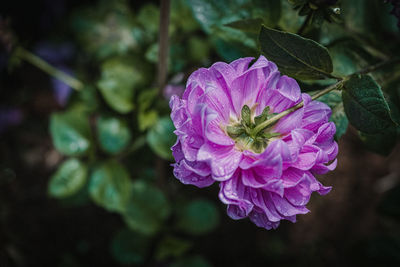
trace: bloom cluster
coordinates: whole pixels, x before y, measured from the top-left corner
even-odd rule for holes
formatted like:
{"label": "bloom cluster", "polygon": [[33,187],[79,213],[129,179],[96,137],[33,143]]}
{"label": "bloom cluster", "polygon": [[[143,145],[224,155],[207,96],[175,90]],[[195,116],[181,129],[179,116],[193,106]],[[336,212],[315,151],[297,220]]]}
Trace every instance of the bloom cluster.
{"label": "bloom cluster", "polygon": [[[190,184],[200,187],[206,187],[218,181],[220,187],[219,196],[220,200],[227,205],[227,214],[234,219],[241,219],[247,217],[258,226],[268,229],[276,228],[282,219],[295,222],[297,214],[304,214],[309,211],[305,206],[309,201],[311,193],[315,191],[322,195],[328,193],[331,188],[323,186],[313,175],[327,173],[336,167],[337,144],[334,140],[335,126],[329,119],[331,112],[330,108],[323,103],[311,100],[310,95],[302,94],[296,80],[280,74],[275,64],[261,55],[258,60],[249,67],[253,58],[242,58],[230,63],[217,62],[207,69],[202,68],[194,72],[188,79],[186,89],[182,97],[174,96],[170,99],[171,117],[176,128],[177,142],[172,148],[175,161],[174,174],[183,184]],[[258,125],[265,125],[271,117],[292,107],[303,101],[303,107],[283,117],[276,123],[268,125],[257,132]]]}

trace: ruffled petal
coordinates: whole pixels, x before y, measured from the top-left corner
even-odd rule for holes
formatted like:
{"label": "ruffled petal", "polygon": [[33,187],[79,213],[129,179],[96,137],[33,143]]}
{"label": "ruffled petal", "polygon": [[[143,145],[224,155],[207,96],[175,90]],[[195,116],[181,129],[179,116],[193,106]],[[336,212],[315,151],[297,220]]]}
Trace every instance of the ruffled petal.
{"label": "ruffled petal", "polygon": [[265,214],[257,212],[252,212],[249,217],[251,221],[259,227],[260,227],[264,228],[268,230],[275,229],[279,226],[280,222],[279,221],[275,222],[271,222]]}
{"label": "ruffled petal", "polygon": [[277,211],[284,216],[291,216],[299,214],[305,214],[309,212],[309,211],[306,207],[302,206],[295,206],[290,203],[286,198],[283,198],[276,194],[272,193],[271,194],[271,198],[274,204]]}
{"label": "ruffled petal", "polygon": [[172,148],[172,152],[175,159],[176,159],[176,163],[171,165],[174,167],[174,173],[175,177],[179,179],[182,183],[186,184],[190,184],[194,185],[198,187],[204,187],[209,186],[215,181],[211,177],[211,173],[210,168],[207,164],[199,162],[191,162],[186,160],[182,151],[182,147],[179,139]]}
{"label": "ruffled petal", "polygon": [[264,106],[269,106],[274,113],[279,113],[297,104],[301,101],[301,95],[299,86],[295,80],[286,76],[280,76],[279,72],[274,72],[268,80],[266,87],[266,91],[260,96],[258,101]]}
{"label": "ruffled petal", "polygon": [[211,167],[211,172],[213,179],[219,181],[223,181],[227,180],[231,177],[238,167],[240,161],[242,157],[242,154],[232,146],[222,146],[207,142],[201,146],[198,152],[197,159],[199,161],[204,161],[209,163]]}
{"label": "ruffled petal", "polygon": [[283,218],[276,209],[271,198],[271,193],[258,189],[253,189],[251,194],[252,200],[255,205],[259,211],[261,211],[266,215],[268,220],[272,222],[278,222],[283,219]]}
{"label": "ruffled petal", "polygon": [[241,180],[240,171],[237,171],[230,180],[224,181],[220,183],[220,188],[219,197],[222,202],[229,205],[227,211],[229,216],[234,219],[240,219],[248,216],[252,210],[254,206],[250,200],[249,189],[242,184]]}
{"label": "ruffled petal", "polygon": [[202,174],[209,172],[210,172],[209,167],[204,165],[199,167],[199,163],[195,165],[190,167],[191,163],[185,160],[180,161],[180,162],[173,164],[175,177],[179,179],[183,184],[191,184],[196,186],[200,188],[207,187],[211,185],[215,182],[211,177],[210,175],[203,176]]}
{"label": "ruffled petal", "polygon": [[238,117],[242,108],[245,104],[251,107],[255,104],[260,91],[264,90],[265,86],[266,75],[269,75],[271,63],[262,56],[249,68],[249,69],[239,76],[232,82],[231,87],[231,95],[232,99],[233,107]]}
{"label": "ruffled petal", "polygon": [[316,101],[312,101],[309,105],[306,106],[304,110],[304,114],[302,123],[301,128],[308,129],[314,132],[318,131],[319,127],[328,122],[329,118],[331,114],[331,109],[325,104],[321,102]]}
{"label": "ruffled petal", "polygon": [[255,59],[252,57],[246,57],[244,58],[240,58],[236,60],[231,62],[229,65],[235,69],[237,77],[238,76],[240,75],[248,69],[248,65],[251,64],[249,63]]}

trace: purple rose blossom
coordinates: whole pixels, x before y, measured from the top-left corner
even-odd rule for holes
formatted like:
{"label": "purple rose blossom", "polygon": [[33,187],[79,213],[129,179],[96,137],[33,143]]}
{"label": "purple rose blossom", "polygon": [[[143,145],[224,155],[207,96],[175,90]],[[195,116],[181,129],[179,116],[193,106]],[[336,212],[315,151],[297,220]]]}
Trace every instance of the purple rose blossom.
{"label": "purple rose blossom", "polygon": [[[331,109],[323,103],[311,100],[310,95],[302,94],[296,80],[280,74],[275,64],[261,55],[258,60],[249,67],[252,58],[242,58],[227,64],[219,61],[207,69],[203,68],[196,71],[189,77],[183,97],[173,96],[170,101],[171,117],[176,128],[177,141],[172,150],[176,162],[173,166],[175,176],[183,183],[203,187],[209,186],[215,182],[219,182],[220,188],[219,197],[223,203],[227,204],[227,213],[233,219],[241,219],[247,217],[258,226],[268,229],[276,228],[283,219],[295,222],[297,214],[304,214],[310,211],[306,207],[312,192],[316,191],[322,195],[326,194],[332,189],[322,185],[313,174],[322,174],[335,169],[337,162],[335,158],[339,149],[333,138],[336,130],[335,125],[329,121]],[[276,123],[256,134],[251,133],[255,125],[301,102],[305,105],[281,119]]]}

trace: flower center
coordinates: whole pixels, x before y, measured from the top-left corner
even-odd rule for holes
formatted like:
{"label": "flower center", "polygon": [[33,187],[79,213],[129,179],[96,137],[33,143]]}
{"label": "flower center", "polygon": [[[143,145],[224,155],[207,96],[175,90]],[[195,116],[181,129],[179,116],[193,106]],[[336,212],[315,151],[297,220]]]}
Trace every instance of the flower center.
{"label": "flower center", "polygon": [[265,149],[270,141],[274,138],[280,136],[280,133],[272,132],[272,126],[274,125],[269,125],[268,127],[257,133],[254,130],[255,127],[275,115],[269,113],[270,109],[268,106],[264,108],[263,112],[258,116],[254,116],[255,105],[251,110],[247,105],[242,106],[240,122],[235,121],[228,125],[227,125],[225,130],[228,136],[234,140],[236,144],[236,147],[242,151],[246,150],[250,150],[256,153],[262,153]]}

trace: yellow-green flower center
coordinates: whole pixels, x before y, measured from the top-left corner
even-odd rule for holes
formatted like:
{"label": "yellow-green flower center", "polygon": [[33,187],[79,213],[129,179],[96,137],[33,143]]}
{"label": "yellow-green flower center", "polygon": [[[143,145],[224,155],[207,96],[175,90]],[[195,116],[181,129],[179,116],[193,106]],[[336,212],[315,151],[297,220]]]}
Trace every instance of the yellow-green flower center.
{"label": "yellow-green flower center", "polygon": [[230,125],[227,125],[225,130],[228,136],[234,140],[238,149],[242,150],[251,150],[256,153],[262,153],[267,146],[269,141],[273,138],[280,136],[280,133],[272,132],[271,125],[268,127],[257,133],[253,130],[256,126],[275,115],[269,113],[270,109],[268,106],[264,108],[263,112],[258,116],[254,116],[254,112],[255,106],[251,110],[247,105],[243,105],[241,112],[241,117],[239,121],[237,120],[233,121]]}

